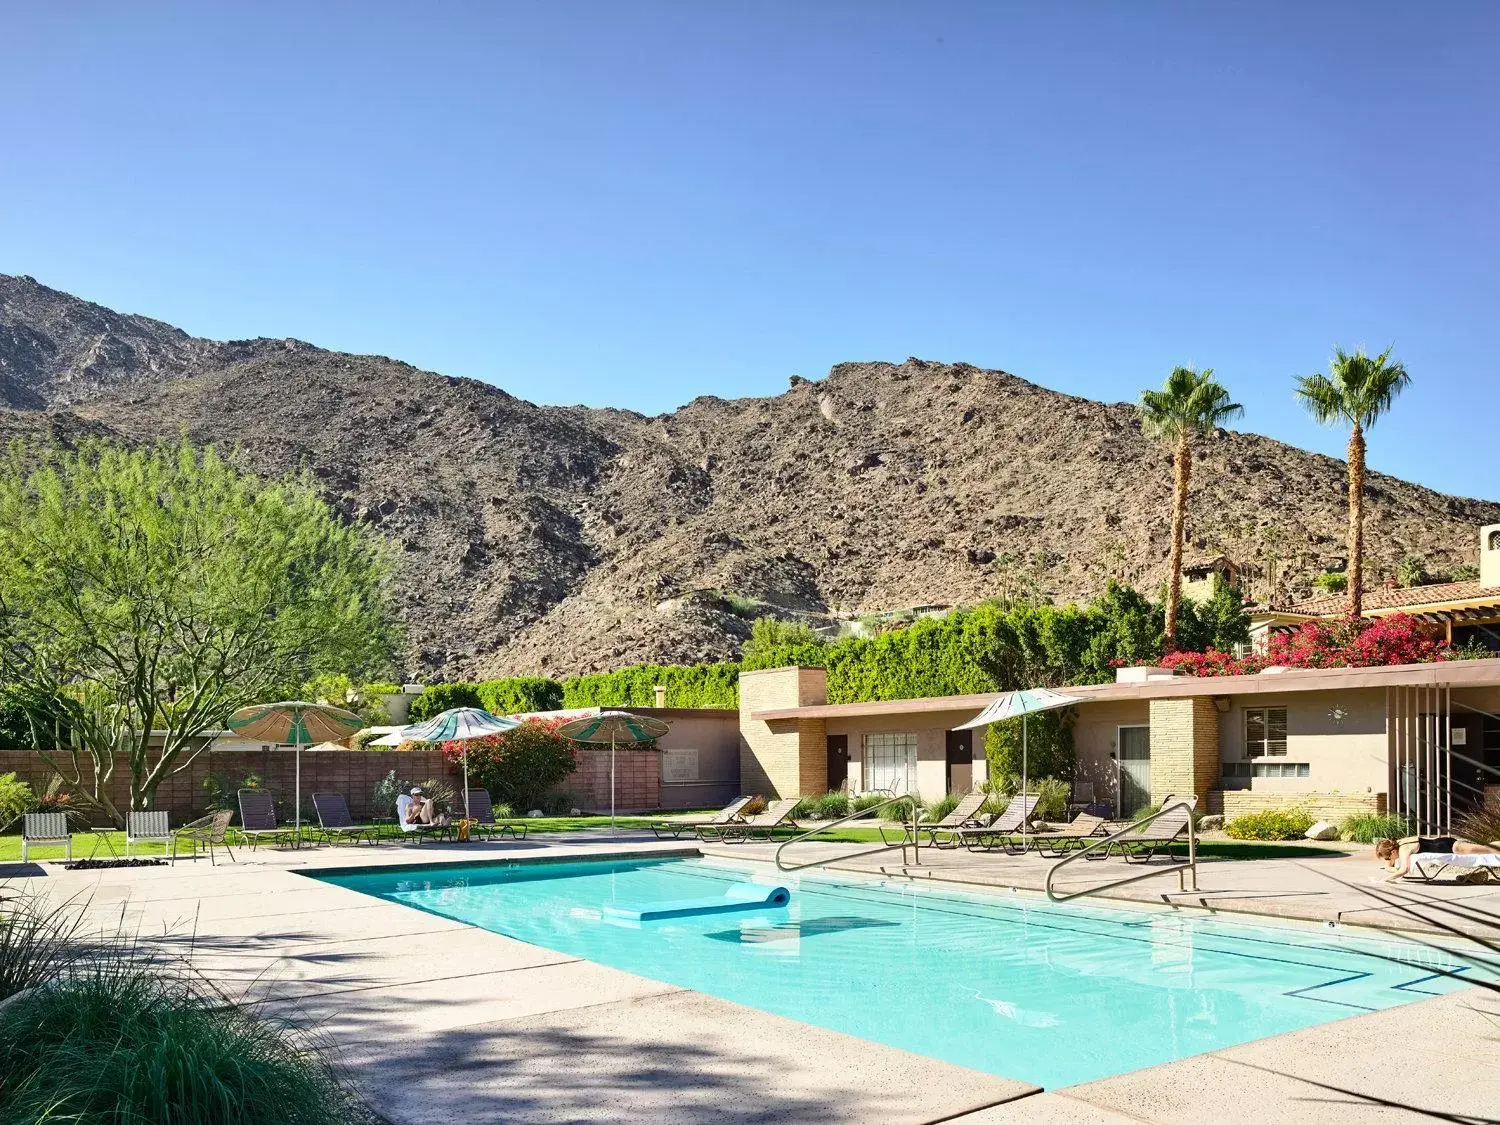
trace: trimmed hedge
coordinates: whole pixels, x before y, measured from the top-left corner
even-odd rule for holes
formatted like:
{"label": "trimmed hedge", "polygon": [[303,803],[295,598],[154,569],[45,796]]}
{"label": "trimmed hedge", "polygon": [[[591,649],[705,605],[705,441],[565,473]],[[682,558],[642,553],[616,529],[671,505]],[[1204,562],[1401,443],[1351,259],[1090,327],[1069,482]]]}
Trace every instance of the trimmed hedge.
{"label": "trimmed hedge", "polygon": [[457,682],[430,685],[412,702],[409,716],[412,722],[420,722],[452,708],[463,707],[482,708],[500,715],[525,712],[557,710],[563,706],[563,686],[556,681],[538,677],[511,677],[475,683]]}
{"label": "trimmed hedge", "polygon": [[649,707],[655,704],[654,688],[658,685],[666,686],[666,706],[684,708],[736,708],[738,704],[738,677],[741,665],[731,662],[713,664],[660,666],[652,664],[635,665],[612,672],[586,675],[563,681],[563,707]]}

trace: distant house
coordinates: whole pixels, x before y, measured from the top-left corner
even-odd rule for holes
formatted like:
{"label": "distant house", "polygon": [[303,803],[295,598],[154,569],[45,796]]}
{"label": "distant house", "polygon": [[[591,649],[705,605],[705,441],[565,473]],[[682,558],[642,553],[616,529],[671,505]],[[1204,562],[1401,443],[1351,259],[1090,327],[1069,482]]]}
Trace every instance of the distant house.
{"label": "distant house", "polygon": [[[1476,643],[1500,653],[1500,524],[1479,529],[1479,578],[1401,588],[1392,585],[1364,592],[1362,616],[1371,617],[1405,614],[1441,628],[1448,640],[1457,645]],[[1347,614],[1348,602],[1346,594],[1330,594],[1251,612],[1251,641],[1262,649],[1272,632],[1296,627],[1311,621],[1339,619]]]}
{"label": "distant house", "polygon": [[1228,586],[1237,586],[1240,572],[1238,566],[1224,555],[1214,555],[1185,561],[1182,566],[1182,576],[1181,593],[1183,598],[1202,604],[1213,598],[1219,580]]}

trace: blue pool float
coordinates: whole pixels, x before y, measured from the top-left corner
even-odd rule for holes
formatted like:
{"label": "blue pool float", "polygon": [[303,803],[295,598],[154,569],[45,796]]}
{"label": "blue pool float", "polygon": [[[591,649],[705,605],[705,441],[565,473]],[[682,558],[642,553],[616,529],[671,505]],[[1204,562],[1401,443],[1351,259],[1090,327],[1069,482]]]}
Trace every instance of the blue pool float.
{"label": "blue pool float", "polygon": [[751,884],[738,884],[729,888],[719,897],[706,897],[661,901],[643,904],[611,904],[603,906],[602,911],[606,916],[635,921],[645,921],[725,913],[768,908],[785,907],[790,901],[790,892],[786,887]]}

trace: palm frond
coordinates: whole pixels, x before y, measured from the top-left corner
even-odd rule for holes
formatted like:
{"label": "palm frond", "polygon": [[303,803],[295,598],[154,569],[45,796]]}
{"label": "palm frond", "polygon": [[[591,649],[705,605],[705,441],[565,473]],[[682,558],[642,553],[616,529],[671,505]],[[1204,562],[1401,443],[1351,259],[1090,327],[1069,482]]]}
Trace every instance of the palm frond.
{"label": "palm frond", "polygon": [[1142,391],[1137,408],[1144,432],[1149,436],[1162,440],[1174,440],[1186,433],[1203,433],[1243,413],[1243,406],[1230,400],[1227,390],[1213,379],[1213,369],[1205,369],[1201,372],[1185,367],[1177,367],[1169,374],[1161,390]]}
{"label": "palm frond", "polygon": [[1377,356],[1371,357],[1361,348],[1350,353],[1336,347],[1329,375],[1306,376],[1297,379],[1297,394],[1310,413],[1320,422],[1326,424],[1343,421],[1367,429],[1380,417],[1389,411],[1396,397],[1410,383],[1410,377],[1403,364],[1392,360],[1392,347]]}
{"label": "palm frond", "polygon": [[1323,374],[1314,374],[1297,378],[1295,392],[1298,398],[1311,415],[1320,423],[1325,425],[1352,420],[1346,413],[1343,389]]}

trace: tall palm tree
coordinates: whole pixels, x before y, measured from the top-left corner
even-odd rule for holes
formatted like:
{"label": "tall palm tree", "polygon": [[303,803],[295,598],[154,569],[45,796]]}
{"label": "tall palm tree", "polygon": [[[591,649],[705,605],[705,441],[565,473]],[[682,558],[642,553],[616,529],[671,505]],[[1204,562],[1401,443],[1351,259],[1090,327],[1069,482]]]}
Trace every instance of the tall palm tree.
{"label": "tall palm tree", "polygon": [[1362,348],[1351,355],[1338,348],[1330,367],[1330,375],[1316,374],[1296,378],[1296,394],[1309,413],[1321,424],[1347,423],[1350,427],[1348,447],[1348,529],[1347,534],[1349,615],[1352,620],[1361,617],[1363,601],[1363,512],[1362,497],[1365,472],[1365,431],[1388,410],[1410,379],[1403,364],[1391,359],[1392,347],[1375,357],[1367,356]]}
{"label": "tall palm tree", "polygon": [[1212,368],[1200,372],[1188,367],[1177,367],[1171,372],[1160,391],[1149,390],[1142,392],[1137,408],[1145,434],[1172,445],[1174,477],[1168,595],[1165,616],[1165,636],[1169,649],[1175,640],[1181,591],[1181,574],[1186,508],[1192,465],[1192,439],[1243,413],[1242,405],[1230,401],[1228,391],[1213,379]]}

